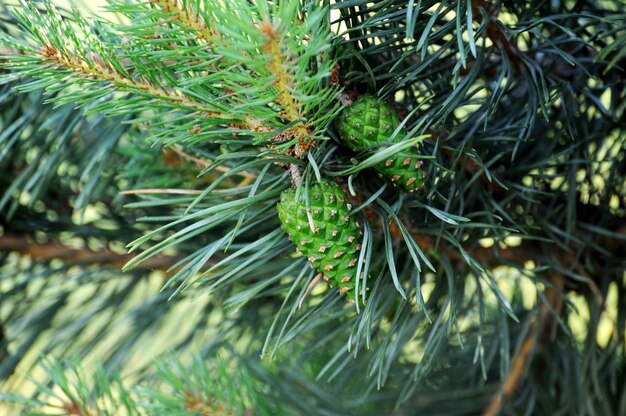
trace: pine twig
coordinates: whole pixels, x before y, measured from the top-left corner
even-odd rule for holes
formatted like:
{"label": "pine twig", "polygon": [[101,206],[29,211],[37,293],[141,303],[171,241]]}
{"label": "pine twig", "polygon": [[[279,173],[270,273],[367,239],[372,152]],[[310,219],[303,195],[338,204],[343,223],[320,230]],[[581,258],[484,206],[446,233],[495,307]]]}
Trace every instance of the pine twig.
{"label": "pine twig", "polygon": [[190,29],[195,31],[198,33],[198,37],[208,44],[211,44],[215,38],[219,36],[219,32],[215,32],[208,28],[206,23],[196,9],[195,11],[191,6],[179,3],[178,0],[151,0],[152,3],[158,5],[165,11],[174,14],[175,18],[181,22]]}
{"label": "pine twig", "polygon": [[209,415],[220,416],[233,416],[235,414],[226,409],[222,405],[203,398],[194,396],[189,393],[185,393],[185,406],[188,411],[193,414]]}
{"label": "pine twig", "polygon": [[300,121],[305,116],[302,104],[293,93],[296,89],[296,82],[291,72],[287,69],[286,64],[290,58],[284,54],[281,42],[281,33],[276,33],[273,23],[265,21],[260,24],[260,29],[266,39],[263,50],[268,59],[267,69],[273,77],[273,84],[277,92],[276,102],[282,107],[282,112],[281,117],[290,122],[295,122],[295,125],[283,134],[276,137],[277,141],[288,139],[295,137],[297,143],[294,148],[294,152],[297,157],[304,155],[309,148],[314,146],[315,142],[310,132],[307,124]]}
{"label": "pine twig", "polygon": [[[193,156],[185,152],[177,146],[172,146],[167,149],[170,149],[184,159],[191,161],[202,167],[202,168],[206,168],[210,166],[210,163],[207,161]],[[236,173],[237,175],[245,178],[246,180],[251,181],[257,178],[256,174],[245,171],[241,171]],[[226,173],[230,172],[232,170],[224,165],[215,166],[215,170],[219,172]],[[248,182],[244,184],[248,184]]]}
{"label": "pine twig", "polygon": [[314,277],[314,279],[310,282],[305,291],[305,292],[299,300],[298,303],[298,309],[301,309],[302,305],[304,301],[310,293],[315,287],[321,281],[323,277],[323,273],[320,273]]}

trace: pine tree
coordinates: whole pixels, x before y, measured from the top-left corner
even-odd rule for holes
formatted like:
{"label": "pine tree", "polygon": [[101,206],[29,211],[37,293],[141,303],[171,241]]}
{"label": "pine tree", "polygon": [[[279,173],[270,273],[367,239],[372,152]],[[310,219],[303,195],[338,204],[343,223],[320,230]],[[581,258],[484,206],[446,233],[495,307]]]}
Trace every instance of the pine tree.
{"label": "pine tree", "polygon": [[78,4],[72,11],[46,1],[25,1],[0,7],[0,342],[1,411],[29,414],[110,415],[582,414],[626,414],[626,105],[626,4],[616,0],[559,1],[477,0],[458,1],[194,0],[110,0],[97,12]]}

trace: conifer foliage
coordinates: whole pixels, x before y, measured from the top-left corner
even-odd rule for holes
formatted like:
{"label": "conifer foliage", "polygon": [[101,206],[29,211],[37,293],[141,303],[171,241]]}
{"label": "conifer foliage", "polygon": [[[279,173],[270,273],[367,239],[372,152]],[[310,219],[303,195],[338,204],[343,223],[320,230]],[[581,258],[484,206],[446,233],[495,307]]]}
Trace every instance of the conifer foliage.
{"label": "conifer foliage", "polygon": [[[23,0],[0,6],[0,357],[0,375],[6,383],[0,401],[31,414],[252,414],[626,414],[626,131],[625,124],[626,5],[621,1],[355,0],[108,0],[95,12],[79,1],[71,11],[52,1]],[[24,373],[32,373],[31,395],[19,382]]]}

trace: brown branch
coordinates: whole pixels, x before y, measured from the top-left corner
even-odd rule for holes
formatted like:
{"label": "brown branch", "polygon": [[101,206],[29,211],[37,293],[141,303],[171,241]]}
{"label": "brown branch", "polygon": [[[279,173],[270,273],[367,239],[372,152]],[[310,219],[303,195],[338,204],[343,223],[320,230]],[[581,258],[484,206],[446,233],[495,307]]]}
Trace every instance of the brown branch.
{"label": "brown branch", "polygon": [[193,195],[197,195],[202,194],[203,191],[198,190],[180,189],[156,188],[150,188],[148,189],[141,189],[127,190],[119,192],[120,195],[128,195],[151,194],[174,194]]}
{"label": "brown branch", "polygon": [[[80,265],[89,265],[96,264],[103,266],[120,269],[135,256],[134,255],[117,253],[105,249],[97,251],[91,250],[87,248],[79,249],[75,249],[69,248],[57,242],[38,243],[25,236],[11,235],[0,236],[0,252],[16,252],[23,256],[29,256],[35,260],[44,261],[49,261],[57,259],[62,260],[65,264]],[[181,257],[156,255],[138,264],[135,268],[143,270],[167,270],[177,263]]]}
{"label": "brown branch", "polygon": [[[545,291],[548,302],[543,304],[539,310],[524,340],[511,365],[509,372],[502,389],[492,399],[483,416],[495,416],[499,414],[505,404],[510,400],[523,378],[530,362],[537,343],[542,333],[544,333],[550,322],[555,323],[557,322],[551,314],[551,308],[560,313],[563,299],[560,293],[564,286],[564,277],[559,274],[555,274],[550,280],[557,290],[549,288]],[[553,337],[556,332],[552,331]]]}
{"label": "brown branch", "polygon": [[0,323],[0,363],[1,363],[9,356],[8,347],[8,340],[6,339],[6,335],[4,329],[4,324],[1,320]]}
{"label": "brown branch", "polygon": [[535,327],[536,325],[530,328],[528,335],[524,341],[513,362],[503,389],[502,394],[498,393],[493,398],[483,416],[496,416],[500,411],[503,404],[504,403],[509,400],[522,377],[525,372],[529,358],[534,348],[538,336],[538,332]]}
{"label": "brown branch", "polygon": [[[66,415],[79,416],[91,416],[92,414],[90,409],[83,408],[82,405],[73,401],[63,403],[62,407]],[[94,411],[94,415],[98,412]]]}
{"label": "brown branch", "polygon": [[519,67],[521,67],[522,62],[519,56],[520,51],[516,43],[508,39],[505,33],[499,25],[498,15],[499,11],[495,5],[490,4],[488,0],[477,0],[472,2],[472,11],[475,21],[482,24],[483,16],[483,11],[485,11],[489,21],[486,24],[486,29],[487,37],[491,40],[494,45],[500,45],[503,49],[511,61]]}

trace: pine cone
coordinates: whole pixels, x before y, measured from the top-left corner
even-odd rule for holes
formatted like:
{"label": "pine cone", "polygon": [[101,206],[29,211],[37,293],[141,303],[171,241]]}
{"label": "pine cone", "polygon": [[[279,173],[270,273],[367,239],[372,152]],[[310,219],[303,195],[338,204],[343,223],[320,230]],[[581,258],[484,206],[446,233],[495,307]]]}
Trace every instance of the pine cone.
{"label": "pine cone", "polygon": [[359,224],[350,214],[346,193],[334,182],[324,178],[320,183],[312,183],[309,188],[310,202],[310,215],[307,214],[306,203],[306,196],[303,191],[297,198],[295,189],[289,189],[282,193],[280,201],[277,206],[279,217],[282,223],[282,227],[288,234],[290,239],[309,260],[313,266],[319,271],[332,287],[337,285],[340,293],[347,295],[350,300],[355,300],[355,283],[360,246],[360,235]]}
{"label": "pine cone", "polygon": [[[379,99],[369,96],[362,96],[354,104],[344,110],[337,123],[337,128],[344,142],[355,152],[363,151],[374,145],[387,142],[399,124],[398,116],[389,105]],[[395,185],[399,185],[410,191],[414,191],[422,186],[425,173],[422,169],[422,162],[414,149],[406,149],[374,167],[380,174],[390,179]],[[396,141],[402,139],[405,134],[401,132],[396,137]]]}

